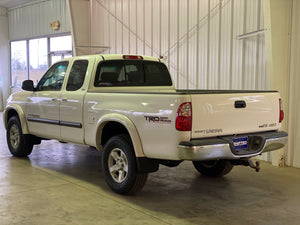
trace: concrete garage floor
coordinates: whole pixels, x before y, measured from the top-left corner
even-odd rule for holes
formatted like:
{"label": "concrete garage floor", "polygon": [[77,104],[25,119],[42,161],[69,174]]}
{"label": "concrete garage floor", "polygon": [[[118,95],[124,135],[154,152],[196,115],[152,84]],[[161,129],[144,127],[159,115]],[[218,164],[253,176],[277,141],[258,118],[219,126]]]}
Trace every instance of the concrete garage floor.
{"label": "concrete garage floor", "polygon": [[184,162],[179,167],[171,168],[161,166],[158,172],[150,174],[146,185],[142,191],[134,196],[123,196],[112,193],[105,183],[100,163],[101,153],[91,148],[79,145],[69,144],[62,144],[56,141],[44,141],[41,145],[34,147],[33,153],[27,158],[23,159],[16,158],[11,156],[6,145],[5,131],[1,119],[0,126],[0,225],[26,224],[30,225],[61,224],[83,225],[94,224],[108,225],[113,224],[156,224],[199,224],[258,225],[262,224],[271,225],[293,225],[300,224],[300,169],[274,167],[267,163],[262,163],[262,171],[258,173],[251,169],[240,166],[234,168],[232,172],[223,178],[211,179],[199,175],[190,162]]}

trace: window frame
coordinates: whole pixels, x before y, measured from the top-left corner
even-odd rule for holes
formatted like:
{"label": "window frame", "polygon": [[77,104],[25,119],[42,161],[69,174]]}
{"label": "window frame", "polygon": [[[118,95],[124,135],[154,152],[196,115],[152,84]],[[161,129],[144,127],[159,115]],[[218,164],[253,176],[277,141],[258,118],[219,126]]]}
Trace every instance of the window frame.
{"label": "window frame", "polygon": [[[96,71],[95,76],[93,79],[93,86],[94,88],[111,87],[140,87],[138,86],[149,87],[153,86],[160,87],[169,87],[173,86],[173,81],[172,81],[170,73],[167,67],[164,63],[160,62],[144,60],[130,60],[112,59],[114,60],[109,60],[101,61],[98,63]],[[99,85],[95,84],[100,82],[100,76],[101,68],[105,63],[109,63],[114,62],[122,63],[124,68],[126,70],[126,69],[127,63],[132,62],[137,62],[142,65],[143,75],[143,82],[129,84],[131,83],[126,83],[114,84],[108,85],[102,84],[104,85],[97,84]],[[168,73],[169,80],[169,84],[163,84],[161,85],[157,84],[149,85],[149,84],[146,79],[146,71],[145,67],[147,62],[152,63],[158,63],[163,65],[167,71]],[[125,74],[126,74],[126,72],[125,70]],[[127,80],[128,82],[128,77]]]}
{"label": "window frame", "polygon": [[73,47],[73,43],[71,44],[72,48],[70,51],[55,51],[51,52],[50,39],[55,37],[70,36],[71,36],[71,32],[66,32],[68,33],[63,33],[56,35],[52,35],[33,37],[23,39],[11,40],[10,39],[9,46],[9,66],[10,82],[11,88],[17,88],[21,87],[19,85],[15,86],[14,86],[13,82],[12,65],[12,49],[11,47],[13,42],[22,41],[26,41],[26,60],[27,60],[26,64],[27,70],[26,69],[27,75],[27,80],[31,79],[30,78],[30,50],[29,41],[31,40],[38,39],[47,38],[47,65],[48,69],[44,72],[46,73],[52,64],[51,60],[51,56],[60,55],[62,56],[62,59],[64,59],[64,55],[71,55],[73,56],[74,51]]}
{"label": "window frame", "polygon": [[[70,69],[70,73],[69,71],[68,77],[66,83],[66,88],[65,88],[67,92],[73,92],[78,90],[81,89],[84,84],[84,83],[86,76],[89,66],[90,63],[89,60],[85,59],[78,59],[73,61],[71,66]],[[76,62],[83,62],[83,61],[87,63],[86,66],[85,72],[83,78],[82,82],[80,87],[74,90],[69,90],[68,87],[69,82],[72,75],[72,70]]]}
{"label": "window frame", "polygon": [[[13,41],[10,41],[9,44],[9,67],[10,81],[10,85],[11,87],[15,87],[13,83],[13,80],[12,75],[13,77],[12,70],[12,42],[27,41],[25,40],[17,40]],[[28,72],[29,70],[28,65],[29,67],[28,60],[29,60],[28,55],[28,44],[30,44],[26,42],[25,45],[26,43],[26,61],[27,59],[26,64],[27,78],[28,80]],[[18,87],[17,85],[16,87]]]}
{"label": "window frame", "polygon": [[[36,91],[61,91],[63,83],[66,78],[67,72],[70,65],[70,62],[68,61],[59,61],[61,62],[57,62],[50,67],[45,73],[39,81],[38,85],[37,83]],[[65,67],[66,65],[65,73],[62,79],[62,81],[61,85],[59,89],[48,89],[42,90],[44,89],[39,90],[39,88],[40,84],[45,76],[49,73],[50,73],[51,69],[52,71],[54,67],[59,67],[59,64],[66,64]],[[44,84],[46,82],[45,80]]]}

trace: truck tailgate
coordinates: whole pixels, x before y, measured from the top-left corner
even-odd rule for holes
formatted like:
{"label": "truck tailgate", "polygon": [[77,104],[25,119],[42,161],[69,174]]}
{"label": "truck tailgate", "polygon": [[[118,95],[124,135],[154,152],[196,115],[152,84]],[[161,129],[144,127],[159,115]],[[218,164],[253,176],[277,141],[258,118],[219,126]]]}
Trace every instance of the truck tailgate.
{"label": "truck tailgate", "polygon": [[254,91],[246,92],[245,91],[237,92],[232,91],[226,92],[217,91],[215,92],[190,93],[192,102],[193,121],[192,122],[192,138],[198,138],[216,136],[231,135],[255,132],[260,132],[279,129],[281,125],[279,122],[279,93],[275,92],[252,92]]}

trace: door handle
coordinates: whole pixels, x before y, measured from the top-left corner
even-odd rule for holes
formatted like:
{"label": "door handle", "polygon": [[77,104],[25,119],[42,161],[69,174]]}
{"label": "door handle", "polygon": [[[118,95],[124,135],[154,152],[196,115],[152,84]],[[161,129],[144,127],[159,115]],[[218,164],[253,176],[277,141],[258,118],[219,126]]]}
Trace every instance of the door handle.
{"label": "door handle", "polygon": [[61,99],[62,102],[67,102],[69,100],[65,99]]}
{"label": "door handle", "polygon": [[57,99],[51,99],[52,102],[57,102]]}
{"label": "door handle", "polygon": [[238,101],[235,101],[235,108],[246,108],[246,102],[242,100]]}

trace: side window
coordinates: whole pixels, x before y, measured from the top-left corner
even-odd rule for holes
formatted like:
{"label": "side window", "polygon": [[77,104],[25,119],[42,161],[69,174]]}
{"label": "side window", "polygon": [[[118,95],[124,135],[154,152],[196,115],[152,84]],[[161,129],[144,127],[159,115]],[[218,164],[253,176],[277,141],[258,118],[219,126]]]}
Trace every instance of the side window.
{"label": "side window", "polygon": [[140,61],[126,60],[122,60],[120,61],[114,60],[111,61],[101,62],[98,66],[94,83],[94,87],[117,86],[136,86],[140,85],[144,83],[144,72],[143,65]]}
{"label": "side window", "polygon": [[70,72],[66,89],[68,91],[75,91],[81,88],[83,84],[88,66],[88,60],[78,60],[74,62],[72,68]]}
{"label": "side window", "polygon": [[149,61],[145,61],[144,63],[145,73],[145,84],[148,86],[172,86],[172,80],[171,80],[169,72],[165,64],[156,62]]}
{"label": "side window", "polygon": [[69,63],[68,61],[65,61],[54,64],[50,69],[49,69],[41,79],[38,84],[37,86],[37,90],[42,91],[59,91],[61,88],[66,72]]}
{"label": "side window", "polygon": [[144,72],[143,65],[141,63],[129,64],[127,63],[125,67],[126,72],[126,76],[128,83],[128,85],[140,85],[144,83]]}
{"label": "side window", "polygon": [[119,83],[124,81],[125,79],[125,74],[124,65],[122,62],[114,61],[106,61],[108,62],[103,62],[99,64],[97,69],[96,76],[94,83],[94,86],[98,87],[103,86],[115,86]]}

